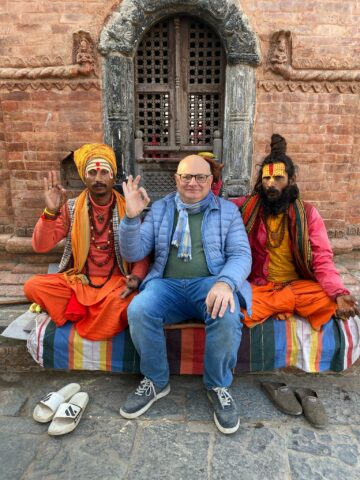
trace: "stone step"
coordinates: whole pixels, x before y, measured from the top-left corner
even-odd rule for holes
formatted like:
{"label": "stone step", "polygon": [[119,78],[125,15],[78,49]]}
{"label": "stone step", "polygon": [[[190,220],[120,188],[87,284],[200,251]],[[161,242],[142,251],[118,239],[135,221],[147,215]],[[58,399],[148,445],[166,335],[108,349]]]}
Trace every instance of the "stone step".
{"label": "stone step", "polygon": [[0,336],[0,371],[3,372],[30,371],[38,371],[43,370],[32,358],[28,352],[26,345],[26,341],[22,340],[16,340],[7,338]]}
{"label": "stone step", "polygon": [[28,310],[30,303],[26,303],[28,304],[15,305],[11,305],[1,306],[0,309],[0,328],[4,329],[6,327],[13,321],[18,317]]}

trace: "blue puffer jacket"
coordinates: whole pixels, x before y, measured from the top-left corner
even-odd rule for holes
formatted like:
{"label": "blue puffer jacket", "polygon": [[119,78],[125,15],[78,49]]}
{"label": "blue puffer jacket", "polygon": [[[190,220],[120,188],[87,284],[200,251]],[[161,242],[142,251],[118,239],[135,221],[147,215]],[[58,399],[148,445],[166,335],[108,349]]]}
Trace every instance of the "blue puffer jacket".
{"label": "blue puffer jacket", "polygon": [[[208,268],[211,274],[218,277],[218,281],[222,281],[228,283],[234,291],[240,293],[247,307],[251,307],[251,286],[246,280],[251,270],[251,253],[247,235],[241,217],[237,208],[233,203],[213,195],[209,205],[204,214],[202,224],[202,237],[204,252]],[[141,291],[149,280],[162,277],[169,254],[173,229],[175,210],[174,192],[153,204],[143,223],[138,218],[130,219],[126,217],[120,223],[119,231],[120,253],[128,262],[134,262],[140,260],[155,250],[154,263],[141,286]]]}

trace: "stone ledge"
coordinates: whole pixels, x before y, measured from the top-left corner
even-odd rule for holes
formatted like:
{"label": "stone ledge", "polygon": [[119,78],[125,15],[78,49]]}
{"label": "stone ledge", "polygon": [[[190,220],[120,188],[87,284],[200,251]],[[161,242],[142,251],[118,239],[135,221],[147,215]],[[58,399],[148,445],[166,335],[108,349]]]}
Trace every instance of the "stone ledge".
{"label": "stone ledge", "polygon": [[52,263],[58,263],[64,248],[64,240],[58,243],[50,252],[40,253],[34,252],[31,242],[31,238],[27,237],[18,237],[12,234],[0,234],[0,260],[11,263],[12,262],[19,264],[36,264],[40,265]]}
{"label": "stone ledge", "polygon": [[5,339],[1,336],[0,345],[0,370],[5,372],[6,371],[18,371],[43,370],[31,357],[27,350],[26,343],[25,341],[19,340]]}
{"label": "stone ledge", "polygon": [[[5,246],[5,250],[10,253],[23,253],[32,254],[36,253],[38,255],[43,255],[42,253],[38,253],[33,251],[32,244],[32,239],[27,237],[10,236],[6,242]],[[46,252],[46,254],[51,253],[62,253],[64,246],[64,241],[60,241],[50,252]]]}

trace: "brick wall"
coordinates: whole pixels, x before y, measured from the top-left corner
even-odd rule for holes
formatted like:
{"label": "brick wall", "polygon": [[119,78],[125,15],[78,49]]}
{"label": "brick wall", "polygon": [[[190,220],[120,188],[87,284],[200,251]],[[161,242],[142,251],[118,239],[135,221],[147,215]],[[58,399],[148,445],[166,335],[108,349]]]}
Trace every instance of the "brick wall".
{"label": "brick wall", "polygon": [[243,0],[241,4],[260,40],[264,63],[257,70],[257,80],[269,79],[283,84],[284,89],[281,93],[274,88],[268,91],[258,87],[254,141],[254,167],[269,150],[269,141],[271,134],[276,132],[285,136],[288,143],[288,153],[298,165],[298,183],[303,197],[318,207],[331,234],[342,235],[342,231],[360,225],[360,193],[357,186],[359,181],[359,132],[360,112],[359,93],[349,93],[346,82],[335,82],[330,85],[341,84],[344,94],[335,88],[331,93],[315,92],[311,87],[308,92],[302,91],[297,82],[292,82],[293,93],[289,90],[288,83],[283,78],[268,71],[266,63],[271,32],[288,29],[293,34],[293,64],[302,67],[308,62],[314,68],[339,70],[360,68],[356,59],[360,51],[360,33],[358,27],[360,16],[359,2],[348,0],[341,2],[330,0],[307,1],[299,0],[289,0],[277,1],[269,0],[257,1]]}
{"label": "brick wall", "polygon": [[12,225],[12,211],[11,204],[12,206],[11,194],[9,186],[9,177],[10,179],[7,157],[7,148],[5,140],[4,123],[3,114],[0,103],[0,233],[5,233],[5,225]]}
{"label": "brick wall", "polygon": [[[271,134],[276,132],[285,136],[288,143],[288,152],[299,166],[298,180],[304,198],[314,203],[319,209],[330,230],[343,230],[352,225],[360,226],[360,195],[358,186],[360,178],[359,153],[360,135],[359,94],[335,89],[330,92],[302,91],[296,84],[293,92],[287,84],[281,92],[273,85],[287,83],[283,78],[267,69],[266,61],[271,34],[279,29],[290,30],[293,35],[293,62],[309,61],[316,62],[324,68],[357,68],[356,61],[360,52],[360,6],[357,0],[242,0],[240,4],[259,40],[264,62],[257,70],[257,82],[256,117],[254,129],[254,165],[259,162],[268,151]],[[1,81],[0,96],[0,225],[12,223],[20,234],[25,234],[30,229],[42,208],[42,179],[44,172],[51,168],[58,169],[62,158],[83,143],[103,140],[102,96],[101,87],[102,69],[101,58],[98,54],[97,72],[100,89],[91,88],[87,91],[81,88],[72,90],[69,86],[21,90],[17,87],[11,91]],[[59,62],[58,56],[66,64],[72,63],[72,33],[81,30],[89,32],[96,44],[107,17],[120,2],[108,0],[77,1],[14,0],[0,3],[0,67],[28,65],[44,62]],[[270,80],[273,86],[268,92],[258,83],[265,79]]]}
{"label": "brick wall", "polygon": [[[261,161],[265,152],[269,152],[269,140],[272,133],[280,133],[286,138],[288,145],[288,153],[298,166],[298,183],[304,199],[310,201],[318,207],[329,229],[343,228],[348,224],[360,223],[359,211],[355,212],[360,199],[355,187],[354,169],[359,170],[359,157],[355,142],[356,125],[359,121],[357,99],[355,95],[303,93],[268,93],[259,91],[257,98],[257,113],[255,129],[255,146],[254,163]],[[349,188],[353,192],[350,196]]]}

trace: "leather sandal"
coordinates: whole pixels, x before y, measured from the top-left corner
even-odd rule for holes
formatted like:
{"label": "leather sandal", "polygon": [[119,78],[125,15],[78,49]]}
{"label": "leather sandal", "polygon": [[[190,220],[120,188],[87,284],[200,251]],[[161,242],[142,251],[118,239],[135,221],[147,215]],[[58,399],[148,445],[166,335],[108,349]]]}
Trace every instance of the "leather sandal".
{"label": "leather sandal", "polygon": [[310,424],[317,428],[325,428],[328,424],[328,418],[324,407],[321,401],[314,390],[307,388],[299,388],[294,391],[297,398],[302,406],[304,415]]}
{"label": "leather sandal", "polygon": [[280,411],[289,415],[297,416],[302,414],[303,410],[301,405],[298,401],[292,389],[284,383],[267,381],[269,382],[262,382],[261,385],[262,389],[265,391],[269,398]]}

